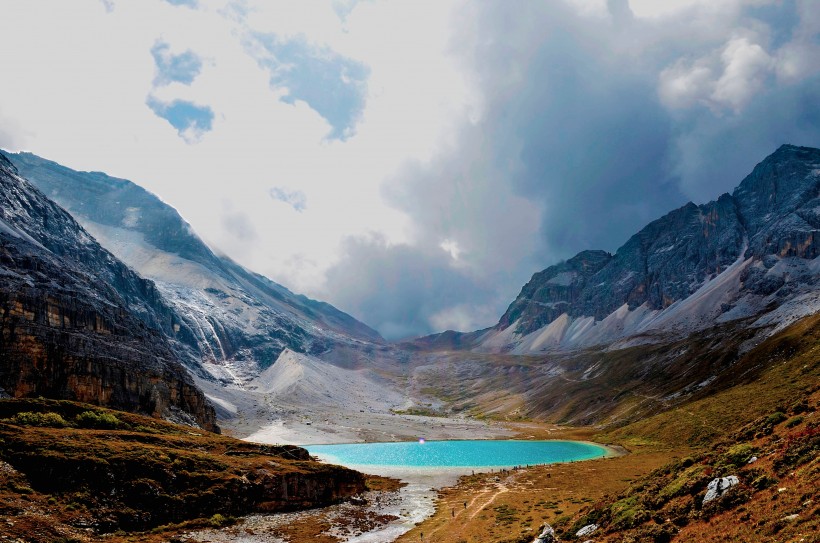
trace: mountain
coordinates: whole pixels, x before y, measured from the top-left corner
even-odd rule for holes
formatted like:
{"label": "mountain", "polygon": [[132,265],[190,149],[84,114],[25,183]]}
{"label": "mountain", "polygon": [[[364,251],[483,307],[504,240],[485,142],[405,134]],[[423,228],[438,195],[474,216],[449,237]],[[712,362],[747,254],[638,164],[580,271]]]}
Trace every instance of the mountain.
{"label": "mountain", "polygon": [[533,275],[494,327],[469,333],[447,332],[415,340],[403,346],[416,352],[413,386],[447,400],[447,410],[500,417],[528,417],[572,424],[623,425],[760,379],[771,357],[759,355],[761,347],[820,311],[820,149],[784,145],[756,166],[734,191],[704,205],[688,204],[647,225],[614,253],[588,250]]}
{"label": "mountain", "polygon": [[177,351],[195,368],[205,368],[207,377],[226,383],[247,383],[276,360],[285,349],[300,353],[323,356],[343,364],[354,364],[365,352],[384,343],[377,332],[329,304],[309,299],[241,266],[226,257],[215,254],[193,231],[176,210],[134,183],[95,172],[78,172],[29,153],[8,155],[22,174],[67,210],[105,247],[143,276],[153,280],[179,324]]}
{"label": "mountain", "polygon": [[179,336],[179,323],[173,310],[162,298],[153,283],[140,277],[105,249],[66,212],[19,175],[13,164],[0,153],[0,294],[0,386],[6,394],[15,397],[45,397],[70,399],[197,424],[207,429],[216,430],[214,409],[207,402],[175,355],[175,344],[186,339]]}
{"label": "mountain", "polygon": [[783,145],[755,167],[733,192],[701,206],[690,202],[644,227],[613,254],[602,251],[584,251],[570,259],[535,274],[493,328],[460,339],[475,349],[523,354],[571,350],[601,345],[629,346],[644,342],[654,343],[678,339],[716,325],[754,317],[751,328],[774,325],[773,331],[820,309],[820,258],[820,149]]}

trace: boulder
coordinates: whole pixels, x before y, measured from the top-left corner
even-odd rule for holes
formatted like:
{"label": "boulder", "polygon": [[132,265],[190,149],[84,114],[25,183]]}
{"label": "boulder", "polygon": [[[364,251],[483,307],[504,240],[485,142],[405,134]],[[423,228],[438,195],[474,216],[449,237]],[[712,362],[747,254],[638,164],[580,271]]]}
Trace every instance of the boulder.
{"label": "boulder", "polygon": [[590,524],[583,527],[576,532],[576,536],[580,538],[580,537],[584,537],[590,535],[595,532],[598,528],[598,524]]}
{"label": "boulder", "polygon": [[559,543],[559,539],[557,537],[553,528],[548,524],[546,524],[543,529],[540,535],[536,537],[533,543]]}
{"label": "boulder", "polygon": [[733,475],[726,477],[713,479],[707,486],[707,492],[703,499],[703,503],[704,505],[709,502],[722,496],[730,488],[740,483],[737,476]]}

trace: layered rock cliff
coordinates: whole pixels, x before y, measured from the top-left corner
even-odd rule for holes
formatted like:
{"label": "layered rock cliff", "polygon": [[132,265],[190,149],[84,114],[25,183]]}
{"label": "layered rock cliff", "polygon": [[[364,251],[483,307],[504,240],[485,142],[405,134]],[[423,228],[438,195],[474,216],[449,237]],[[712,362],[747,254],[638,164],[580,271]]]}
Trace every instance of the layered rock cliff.
{"label": "layered rock cliff", "polygon": [[152,282],[142,278],[104,249],[66,212],[20,176],[13,165],[0,153],[0,296],[0,386],[6,394],[15,397],[39,396],[71,399],[193,423],[210,430],[217,430],[214,411],[177,360],[169,337],[182,339],[180,324],[171,308],[165,303]]}

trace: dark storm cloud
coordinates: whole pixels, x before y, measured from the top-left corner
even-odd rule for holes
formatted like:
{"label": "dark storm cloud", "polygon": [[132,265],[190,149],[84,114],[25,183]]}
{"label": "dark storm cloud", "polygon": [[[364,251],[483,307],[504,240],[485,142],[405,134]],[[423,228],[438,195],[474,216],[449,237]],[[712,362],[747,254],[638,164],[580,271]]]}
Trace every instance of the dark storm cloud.
{"label": "dark storm cloud", "polygon": [[328,281],[331,291],[335,293],[334,302],[354,315],[366,317],[366,322],[377,329],[387,339],[398,339],[429,333],[432,329],[430,318],[467,300],[474,300],[485,295],[482,288],[451,266],[446,253],[435,249],[428,251],[407,245],[388,246],[381,237],[349,238],[344,248],[345,260],[329,272]]}
{"label": "dark storm cloud", "polygon": [[[587,248],[614,250],[648,222],[691,199],[701,204],[731,190],[757,163],[783,143],[820,146],[820,81],[816,59],[820,57],[820,4],[810,0],[719,11],[709,7],[692,7],[668,18],[635,18],[625,0],[608,2],[609,14],[584,15],[558,2],[509,3],[502,0],[471,5],[460,17],[455,46],[485,99],[481,120],[463,126],[457,145],[426,165],[410,165],[384,189],[389,200],[413,219],[418,243],[398,250],[365,244],[358,248],[356,268],[376,288],[349,295],[357,316],[378,328],[382,321],[420,334],[433,331],[446,309],[473,305],[477,312],[493,304],[496,316],[478,325],[491,325],[532,273]],[[455,241],[462,252],[456,265],[435,251],[444,240]],[[416,270],[384,288],[399,262]],[[410,263],[412,251],[429,269]],[[351,261],[344,260],[335,274],[350,269]]]}

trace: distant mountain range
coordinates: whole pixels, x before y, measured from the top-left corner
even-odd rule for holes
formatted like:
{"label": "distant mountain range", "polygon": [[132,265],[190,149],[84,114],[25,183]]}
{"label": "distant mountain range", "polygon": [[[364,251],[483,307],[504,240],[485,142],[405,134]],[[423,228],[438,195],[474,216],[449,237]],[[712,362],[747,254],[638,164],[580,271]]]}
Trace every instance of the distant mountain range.
{"label": "distant mountain range", "polygon": [[105,247],[141,275],[153,281],[178,323],[176,351],[193,369],[204,368],[207,378],[235,384],[246,383],[272,364],[285,349],[332,359],[343,365],[355,364],[363,351],[377,347],[384,342],[377,332],[329,304],[309,299],[239,265],[225,256],[216,255],[173,208],[148,191],[129,181],[110,177],[100,172],[78,172],[29,153],[8,154],[21,174],[68,211]]}
{"label": "distant mountain range", "polygon": [[590,250],[535,274],[493,328],[467,334],[448,332],[417,341],[416,345],[465,348],[481,351],[526,354],[569,351],[606,345],[609,349],[647,343],[661,343],[680,339],[694,332],[746,318],[750,328],[768,328],[771,333],[820,308],[820,155],[819,149],[784,145],[754,168],[733,192],[701,206],[690,202],[646,226],[614,253]]}

